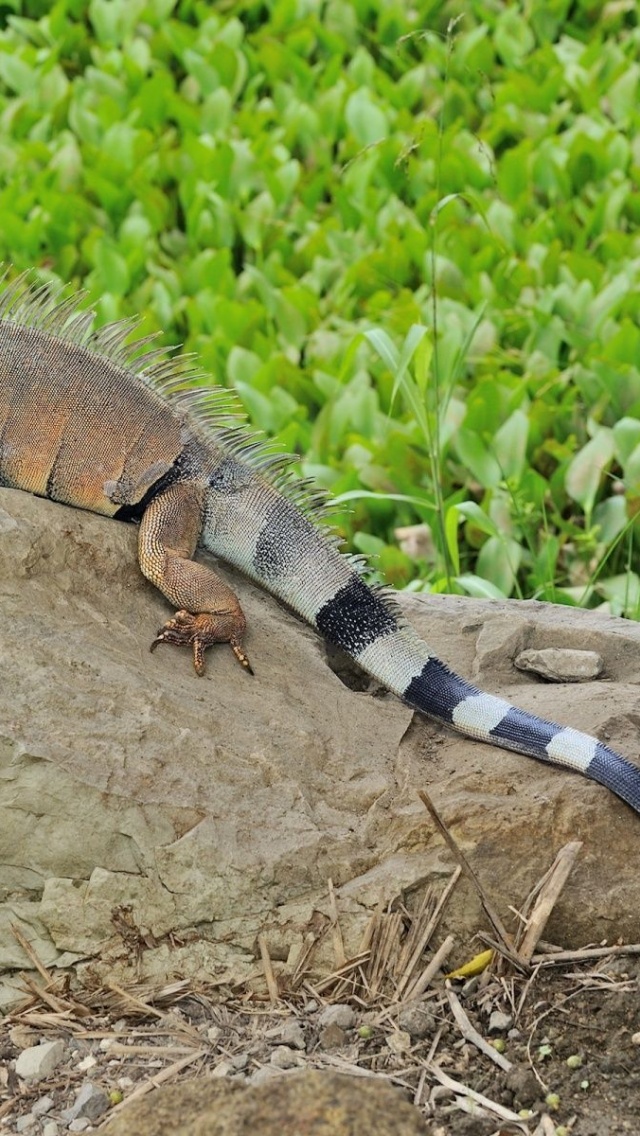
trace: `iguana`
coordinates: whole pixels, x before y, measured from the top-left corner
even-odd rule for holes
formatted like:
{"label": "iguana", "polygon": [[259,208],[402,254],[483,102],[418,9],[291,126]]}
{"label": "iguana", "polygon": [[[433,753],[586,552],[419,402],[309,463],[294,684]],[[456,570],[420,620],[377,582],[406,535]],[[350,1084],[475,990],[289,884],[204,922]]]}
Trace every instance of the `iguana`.
{"label": "iguana", "polygon": [[142,339],[129,344],[135,322],[123,321],[93,330],[93,313],[51,285],[35,286],[25,274],[8,283],[5,273],[0,301],[0,484],[118,519],[139,522],[138,555],[142,572],[178,610],[153,641],[191,646],[196,673],[203,675],[205,649],[215,643],[228,643],[245,670],[252,670],[243,646],[246,624],[237,596],[210,568],[192,559],[198,544],[246,574],[287,605],[412,708],[475,738],[583,773],[610,789],[640,813],[640,770],[592,736],[543,720],[469,684],[440,661],[402,618],[387,593],[366,585],[357,565],[339,551],[336,539],[323,525],[286,464],[238,426],[228,404],[228,391],[193,389],[195,373],[188,357],[167,355]]}

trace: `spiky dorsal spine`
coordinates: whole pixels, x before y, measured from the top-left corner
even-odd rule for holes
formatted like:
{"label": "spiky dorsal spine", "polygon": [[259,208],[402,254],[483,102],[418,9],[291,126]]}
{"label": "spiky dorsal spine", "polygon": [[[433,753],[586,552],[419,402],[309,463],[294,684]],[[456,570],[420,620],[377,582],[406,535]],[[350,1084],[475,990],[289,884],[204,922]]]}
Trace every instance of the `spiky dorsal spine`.
{"label": "spiky dorsal spine", "polygon": [[[329,506],[325,492],[297,473],[298,457],[278,450],[264,435],[251,429],[235,392],[210,384],[206,375],[196,367],[193,355],[159,345],[160,332],[136,338],[135,333],[142,321],[137,315],[95,328],[96,310],[86,306],[87,294],[84,290],[65,297],[66,287],[57,281],[38,282],[30,269],[9,280],[10,269],[6,268],[0,278],[0,321],[37,331],[99,357],[125,372],[132,382],[143,382],[172,404],[182,416],[187,416],[195,433],[204,440],[211,439],[239,458],[295,504],[325,535],[332,544],[338,543],[328,523]],[[361,567],[361,558],[353,557],[354,566]]]}

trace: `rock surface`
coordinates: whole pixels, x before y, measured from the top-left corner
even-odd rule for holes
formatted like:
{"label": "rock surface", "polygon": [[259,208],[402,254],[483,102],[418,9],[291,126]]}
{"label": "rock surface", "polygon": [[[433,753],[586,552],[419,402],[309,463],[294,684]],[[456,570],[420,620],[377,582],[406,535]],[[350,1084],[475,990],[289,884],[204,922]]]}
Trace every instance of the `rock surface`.
{"label": "rock surface", "polygon": [[305,1072],[276,1077],[258,1086],[243,1088],[237,1084],[200,1079],[161,1088],[151,1096],[128,1107],[102,1129],[105,1136],[165,1136],[170,1132],[176,1136],[240,1136],[258,1133],[262,1136],[375,1136],[425,1136],[427,1128],[419,1112],[402,1098],[399,1091],[377,1078],[348,1076],[334,1073]]}
{"label": "rock surface", "polygon": [[[413,715],[392,696],[373,696],[341,661],[338,678],[319,639],[266,595],[229,572],[249,620],[247,647],[257,676],[247,677],[224,646],[209,653],[207,676],[197,680],[186,652],[147,649],[169,608],[137,570],[134,528],[7,490],[0,490],[0,651],[3,661],[0,718],[0,971],[6,976],[0,1006],[11,1004],[14,975],[31,964],[10,929],[15,923],[47,966],[78,966],[98,979],[166,981],[184,975],[225,982],[262,974],[255,937],[262,932],[275,966],[293,967],[312,919],[316,929],[332,917],[326,881],[333,880],[347,956],[357,951],[372,908],[403,893],[409,906],[452,871],[453,860],[415,793],[425,787],[482,878],[503,916],[524,897],[567,839],[585,841],[579,863],[554,912],[545,937],[566,946],[638,934],[640,819],[610,793],[587,780],[461,737]],[[401,598],[402,607],[437,653],[472,681],[546,717],[595,733],[634,760],[640,748],[640,625],[596,614],[532,603],[495,603],[438,596]],[[524,649],[596,649],[606,666],[600,679],[565,689],[514,670],[513,658]],[[446,930],[463,938],[484,924],[477,897],[467,884],[459,884],[447,907]],[[333,968],[332,936],[328,934],[313,966]]]}
{"label": "rock surface", "polygon": [[513,661],[518,669],[532,672],[554,682],[582,682],[595,679],[601,674],[604,668],[604,659],[596,652],[562,648],[547,648],[539,650],[528,649],[520,652]]}

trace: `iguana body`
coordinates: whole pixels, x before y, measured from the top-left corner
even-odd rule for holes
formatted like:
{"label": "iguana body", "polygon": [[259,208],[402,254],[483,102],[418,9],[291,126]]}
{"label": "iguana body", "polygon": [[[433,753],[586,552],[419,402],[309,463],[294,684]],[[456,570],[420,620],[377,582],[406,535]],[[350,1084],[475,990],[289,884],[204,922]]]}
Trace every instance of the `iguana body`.
{"label": "iguana body", "polygon": [[250,669],[242,644],[246,623],[236,596],[212,570],[191,559],[198,543],[242,571],[284,602],[413,708],[450,725],[465,734],[582,773],[603,784],[640,812],[640,770],[597,740],[575,730],[544,721],[474,687],[450,671],[403,621],[385,594],[369,588],[332,539],[298,501],[285,467],[233,425],[223,394],[184,390],[194,377],[187,363],[124,345],[132,325],[125,322],[92,332],[92,314],[81,311],[75,301],[58,302],[56,290],[32,288],[22,276],[0,296],[0,484],[120,519],[139,521],[139,560],[142,571],[178,610],[155,640],[192,645],[197,673],[203,673],[205,648],[215,642],[229,642],[242,665]]}

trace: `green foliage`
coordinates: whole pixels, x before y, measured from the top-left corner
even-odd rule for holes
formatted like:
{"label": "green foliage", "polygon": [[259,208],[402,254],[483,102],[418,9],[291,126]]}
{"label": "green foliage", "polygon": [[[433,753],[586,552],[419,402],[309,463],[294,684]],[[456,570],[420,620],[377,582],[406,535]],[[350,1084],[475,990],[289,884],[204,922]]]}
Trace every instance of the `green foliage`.
{"label": "green foliage", "polygon": [[[636,552],[640,506],[640,63],[636,5],[543,0],[535,4],[474,0],[464,5],[432,0],[230,0],[222,6],[193,0],[4,0],[0,19],[0,258],[87,289],[102,321],[142,312],[144,329],[196,352],[212,381],[235,386],[254,423],[304,458],[304,470],[339,496],[337,523],[350,545],[378,556],[380,571],[396,585],[491,595],[531,596],[640,616],[640,566]],[[433,534],[428,559],[398,544],[394,529],[420,524]]]}

